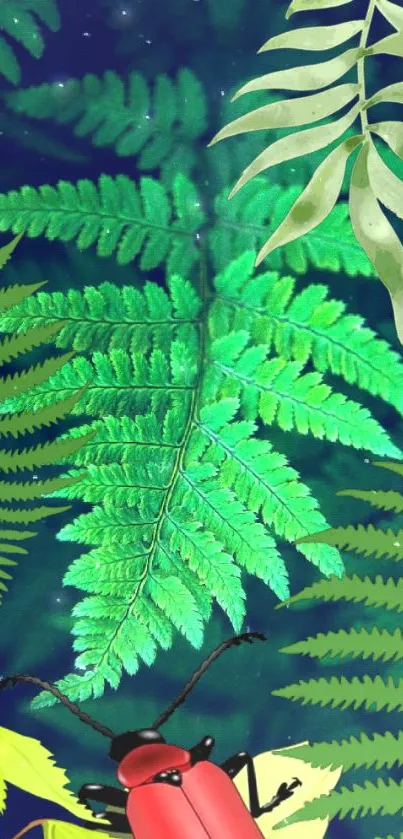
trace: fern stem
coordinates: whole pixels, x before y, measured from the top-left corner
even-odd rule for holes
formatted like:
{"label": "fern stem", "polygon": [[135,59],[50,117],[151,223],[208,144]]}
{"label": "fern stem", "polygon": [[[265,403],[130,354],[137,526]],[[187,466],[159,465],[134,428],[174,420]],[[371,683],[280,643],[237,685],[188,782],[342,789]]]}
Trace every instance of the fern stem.
{"label": "fern stem", "polygon": [[[372,22],[373,15],[376,7],[376,0],[369,0],[367,12],[362,29],[359,45],[359,48],[365,49],[370,27]],[[366,99],[365,76],[364,66],[365,56],[363,56],[357,60],[357,78],[360,89],[359,98],[363,106]],[[368,138],[369,136],[369,131],[367,109],[362,108],[360,112],[361,128],[363,134]]]}

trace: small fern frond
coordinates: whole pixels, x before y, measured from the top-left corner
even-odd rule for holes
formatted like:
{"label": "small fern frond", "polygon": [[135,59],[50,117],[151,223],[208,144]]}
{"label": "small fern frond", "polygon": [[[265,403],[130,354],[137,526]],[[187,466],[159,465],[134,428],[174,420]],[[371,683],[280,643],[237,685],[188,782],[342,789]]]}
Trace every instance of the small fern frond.
{"label": "small fern frond", "polygon": [[73,124],[75,137],[89,137],[95,147],[113,146],[117,155],[122,157],[137,156],[136,167],[142,171],[149,171],[160,167],[173,173],[179,166],[182,172],[188,172],[194,168],[197,158],[193,143],[204,135],[207,125],[207,104],[203,87],[193,72],[187,69],[181,69],[173,82],[164,74],[157,75],[154,90],[150,93],[148,83],[141,74],[132,71],[124,82],[115,71],[106,71],[101,78],[89,73],[80,80],[70,79],[61,86],[57,83],[45,84],[18,90],[13,94],[6,96],[6,104],[16,112],[40,120],[51,120],[62,125]]}
{"label": "small fern frond", "polygon": [[384,709],[391,710],[403,710],[403,679],[397,679],[396,684],[390,676],[386,681],[378,675],[372,678],[365,674],[362,679],[357,677],[347,678],[343,676],[339,678],[335,677],[314,679],[303,681],[272,691],[273,695],[279,696],[296,701],[301,701],[302,705],[318,705],[322,707],[329,706],[333,708],[364,708],[368,710],[380,711]]}
{"label": "small fern frond", "polygon": [[[40,58],[44,51],[45,45],[40,26],[37,21],[47,27],[53,32],[59,31],[60,23],[60,18],[55,0],[8,0],[8,3],[0,3],[0,32],[4,32],[7,36],[20,44],[35,58]],[[19,84],[21,77],[21,72],[19,63],[12,48],[7,39],[0,37],[0,73],[15,85]]]}
{"label": "small fern frond", "polygon": [[365,501],[370,504],[375,508],[387,511],[393,511],[397,513],[403,512],[403,495],[397,491],[369,490],[361,490],[347,489],[335,493],[339,496],[346,496]]}
{"label": "small fern frond", "polygon": [[[194,186],[183,175],[178,174],[172,185],[174,213],[166,190],[159,181],[146,177],[141,179],[139,188],[126,175],[119,175],[115,178],[102,174],[97,185],[88,180],[79,180],[76,185],[60,180],[55,187],[44,185],[36,189],[29,186],[0,195],[0,231],[11,230],[16,233],[26,232],[30,238],[45,235],[48,239],[66,242],[75,240],[80,250],[97,244],[97,256],[106,257],[117,251],[117,260],[120,265],[126,265],[142,252],[139,267],[146,272],[157,267],[167,260],[170,272],[175,273],[180,267],[182,273],[191,267],[199,255],[192,236],[205,221]],[[186,259],[183,245],[186,241]]]}
{"label": "small fern frond", "polygon": [[364,628],[357,630],[353,627],[347,631],[343,630],[336,632],[319,633],[315,636],[309,637],[302,641],[283,647],[280,651],[286,653],[307,655],[313,658],[316,657],[320,659],[327,657],[342,659],[348,657],[388,661],[403,659],[403,636],[401,630],[397,627],[392,634],[385,629],[380,630],[375,626],[369,631]]}
{"label": "small fern frond", "polygon": [[[56,490],[81,480],[81,476],[51,479],[35,482],[39,476],[35,475],[31,481],[23,483],[0,480],[0,522],[21,527],[67,510],[69,506],[58,507],[47,505],[20,507],[8,506],[15,501],[31,502],[42,498],[46,491]],[[85,436],[77,434],[71,439],[59,438],[52,442],[37,445],[19,451],[11,447],[0,449],[0,473],[6,476],[9,472],[30,471],[43,466],[54,466],[61,454],[68,458],[93,436],[91,431]],[[84,392],[84,388],[77,393],[70,393],[68,399],[55,402],[36,414],[29,412],[5,415],[3,404],[0,420],[0,438],[17,437],[41,428],[64,418]],[[26,395],[30,388],[44,384],[47,378],[61,369],[64,363],[72,358],[73,352],[61,356],[47,359],[43,363],[0,379],[0,401],[4,402],[11,397]],[[53,340],[62,327],[62,323],[52,323],[7,336],[0,341],[0,362],[4,364],[31,350]],[[7,589],[6,582],[12,578],[2,567],[17,565],[15,561],[2,554],[27,555],[26,550],[12,543],[33,537],[37,534],[31,531],[3,529],[0,533],[0,597]],[[43,285],[39,283],[28,286],[15,285],[0,289],[0,311],[4,312],[15,304],[19,304]],[[0,268],[6,264],[21,237],[17,238],[0,250]]]}
{"label": "small fern frond", "polygon": [[298,542],[326,543],[342,550],[348,550],[366,556],[371,556],[399,561],[403,559],[403,529],[394,533],[389,527],[386,531],[375,527],[371,524],[364,526],[358,523],[357,527],[351,526],[334,528],[309,536],[300,538]]}
{"label": "small fern frond", "polygon": [[364,602],[369,606],[390,610],[403,611],[403,577],[396,581],[392,578],[385,579],[379,575],[373,580],[367,576],[363,578],[356,575],[348,576],[344,575],[342,579],[334,577],[328,580],[320,580],[289,598],[286,603],[277,604],[276,608],[309,599],[316,599],[330,602],[343,600],[355,602]]}
{"label": "small fern frond", "polygon": [[352,788],[342,787],[337,791],[332,791],[330,795],[323,795],[309,802],[286,819],[280,821],[274,826],[273,830],[301,821],[310,821],[318,818],[335,817],[343,818],[347,816],[352,819],[359,817],[379,815],[394,815],[403,809],[403,782],[398,783],[391,779],[384,780],[380,778],[376,783],[365,781],[363,785],[354,784]]}
{"label": "small fern frond", "polygon": [[[403,761],[402,747],[403,743],[403,732],[399,731],[396,737],[388,731],[383,734],[375,733],[371,739],[364,731],[358,737],[352,736],[341,741],[321,742],[298,745],[293,748],[293,757],[304,761],[315,767],[326,767],[335,768],[342,765],[344,772],[364,767],[368,769],[373,767],[379,770],[385,768],[391,769],[395,765],[401,765]],[[275,750],[274,754],[289,755],[289,750]]]}

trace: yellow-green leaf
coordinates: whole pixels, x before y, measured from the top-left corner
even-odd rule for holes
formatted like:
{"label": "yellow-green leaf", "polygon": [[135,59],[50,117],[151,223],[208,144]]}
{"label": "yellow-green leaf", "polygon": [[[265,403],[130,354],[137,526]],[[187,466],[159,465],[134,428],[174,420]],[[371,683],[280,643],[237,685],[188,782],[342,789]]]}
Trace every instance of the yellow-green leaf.
{"label": "yellow-green leaf", "polygon": [[7,789],[6,784],[3,778],[0,778],[0,814],[4,812],[5,808],[5,804],[7,795]]}
{"label": "yellow-green leaf", "polygon": [[348,40],[362,30],[364,21],[362,19],[349,21],[331,26],[321,26],[302,28],[279,34],[269,39],[258,51],[258,54],[269,50],[278,49],[293,49],[315,51],[320,51],[338,46]]}
{"label": "yellow-green leaf", "polygon": [[399,157],[403,158],[403,123],[395,121],[386,121],[377,123],[369,125],[371,133],[375,133],[379,135]]}
{"label": "yellow-green leaf", "polygon": [[209,145],[210,146],[226,138],[251,131],[264,130],[275,128],[293,127],[314,122],[329,116],[346,105],[355,96],[359,93],[359,84],[348,83],[337,86],[333,89],[291,100],[285,100],[267,105],[256,109],[231,122],[218,132]]}
{"label": "yellow-green leaf", "polygon": [[273,143],[267,148],[245,169],[229,196],[230,199],[246,183],[258,174],[274,165],[278,165],[283,162],[322,149],[336,140],[347,130],[354,121],[360,110],[360,103],[357,103],[347,114],[333,122],[301,131],[279,139]]}
{"label": "yellow-green leaf", "polygon": [[[83,827],[67,823],[59,820],[49,819],[43,821],[43,835],[44,839],[94,839],[94,831]],[[102,835],[103,839],[109,839],[109,834],[103,830],[101,836]]]}
{"label": "yellow-green leaf", "polygon": [[87,821],[92,819],[90,811],[78,802],[72,791],[65,788],[69,781],[64,769],[56,766],[52,754],[36,739],[22,735],[6,728],[0,727],[0,777],[17,787],[31,794],[60,805],[74,815]]}
{"label": "yellow-green leaf", "polygon": [[403,344],[403,248],[396,234],[381,209],[369,182],[368,165],[369,143],[362,146],[353,168],[350,186],[349,206],[351,220],[355,235],[374,267],[379,277],[389,292],[392,304],[395,323],[399,340]]}
{"label": "yellow-green leaf", "polygon": [[390,85],[379,91],[363,104],[362,108],[365,110],[377,104],[388,102],[403,104],[403,82],[398,82]]}
{"label": "yellow-green leaf", "polygon": [[267,255],[278,247],[282,246],[308,233],[320,224],[329,214],[333,208],[339,196],[344,176],[347,159],[351,153],[364,139],[363,135],[357,135],[346,140],[330,153],[326,159],[319,165],[306,188],[296,201],[286,217],[259,252],[255,264],[259,265]]}
{"label": "yellow-green leaf", "polygon": [[336,57],[325,62],[291,68],[270,73],[252,80],[243,86],[234,96],[232,102],[246,93],[260,90],[283,89],[302,91],[317,90],[326,87],[347,73],[365,53],[364,48],[357,47],[348,50]]}
{"label": "yellow-green leaf", "polygon": [[327,8],[332,8],[344,5],[353,1],[351,0],[292,0],[292,1],[286,12],[286,20],[293,14],[300,11],[304,11],[321,10]]}
{"label": "yellow-green leaf", "polygon": [[383,38],[366,49],[366,55],[386,54],[398,57],[403,57],[403,33],[400,31]]}
{"label": "yellow-green leaf", "polygon": [[370,185],[377,199],[381,201],[387,208],[396,214],[399,218],[403,218],[403,182],[389,169],[380,156],[373,144],[370,144],[368,155],[368,173]]}
{"label": "yellow-green leaf", "polygon": [[23,235],[23,233],[21,233],[16,236],[6,245],[0,248],[0,269],[2,269],[9,260],[13,252],[14,251]]}
{"label": "yellow-green leaf", "polygon": [[399,30],[403,27],[403,8],[393,3],[388,0],[377,0],[377,8],[384,16],[392,26]]}

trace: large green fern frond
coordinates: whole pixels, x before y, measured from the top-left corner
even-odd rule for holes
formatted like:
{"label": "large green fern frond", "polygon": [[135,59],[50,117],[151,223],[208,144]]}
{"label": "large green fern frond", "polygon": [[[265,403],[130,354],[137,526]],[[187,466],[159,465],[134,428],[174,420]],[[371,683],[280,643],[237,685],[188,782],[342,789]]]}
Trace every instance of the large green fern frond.
{"label": "large green fern frond", "polygon": [[[15,566],[16,562],[3,554],[18,556],[26,555],[28,551],[17,543],[35,536],[36,532],[19,529],[7,529],[8,524],[14,527],[25,526],[69,509],[71,505],[56,507],[51,505],[29,506],[30,502],[40,499],[47,493],[77,484],[83,475],[77,475],[41,481],[35,474],[31,481],[23,483],[0,479],[0,522],[3,528],[0,532],[0,597],[7,589],[7,583],[12,577],[4,568]],[[62,455],[67,459],[92,437],[92,432],[79,434],[70,439],[60,438],[45,444],[38,443],[22,450],[8,447],[0,449],[0,474],[6,476],[11,472],[24,472],[55,464]],[[64,419],[82,396],[83,390],[79,390],[64,400],[54,400],[49,406],[36,412],[6,413],[0,419],[0,439],[11,437],[15,439]],[[34,387],[45,383],[47,379],[61,369],[67,360],[72,358],[73,352],[48,359],[37,365],[0,379],[0,400],[3,404],[7,398],[26,395]],[[53,323],[3,337],[0,341],[0,362],[6,364],[33,349],[52,341],[62,327],[62,323]],[[0,289],[0,316],[12,306],[19,305],[37,290],[42,284],[28,286],[14,285]],[[0,249],[0,268],[4,267],[21,237],[17,237],[12,242]],[[28,502],[27,506],[21,507],[9,506],[16,501]]]}
{"label": "large green fern frond", "polygon": [[[399,670],[389,670],[389,675],[377,673],[372,664],[370,672],[359,676],[333,676],[307,679],[275,690],[274,695],[309,704],[323,707],[363,709],[373,711],[403,711],[402,693],[403,679],[398,677]],[[288,645],[282,649],[282,653],[307,655],[329,663],[331,658],[339,664],[344,658],[391,662],[393,667],[403,659],[403,636],[399,624],[393,629],[379,628],[375,625],[358,628],[354,625],[336,632],[328,631]],[[388,731],[383,734],[374,733],[372,740],[363,732],[359,738],[299,747],[298,757],[315,765],[325,766],[330,764],[343,766],[345,772],[359,768],[390,769],[403,763],[401,748],[403,734],[399,730],[396,736]],[[318,817],[320,812],[331,818],[335,816],[354,818],[360,816],[379,814],[392,816],[401,810],[400,787],[391,779],[378,779],[375,785],[366,779],[364,786],[353,785],[352,789],[342,788],[325,799],[321,797],[297,811],[290,821],[300,821]],[[403,611],[403,577],[385,579],[380,574],[374,578],[346,575],[340,580],[334,577],[316,582],[292,597],[281,606],[313,600],[320,602],[344,601],[363,602],[382,611]],[[358,555],[370,556],[377,560],[399,562],[403,560],[403,531],[384,530],[370,526],[340,527],[313,534],[298,541],[330,545],[348,549]],[[392,501],[388,493],[352,490],[343,490],[340,494],[359,498],[376,507],[401,510],[403,503],[402,496],[395,492]],[[403,471],[400,463],[376,461],[376,465],[403,476]]]}
{"label": "large green fern frond", "polygon": [[40,24],[47,26],[51,31],[55,32],[59,29],[60,21],[56,0],[9,0],[0,4],[0,32],[5,32],[6,38],[0,36],[0,73],[16,86],[21,80],[20,66],[8,38],[15,40],[25,48],[33,57],[38,58],[42,56],[45,46]]}
{"label": "large green fern frond", "polygon": [[[89,382],[72,412],[85,412],[92,421],[79,431],[95,435],[70,461],[75,465],[66,476],[75,479],[81,466],[88,468],[83,481],[52,494],[97,505],[60,531],[59,537],[92,548],[74,562],[63,580],[90,595],[75,608],[75,649],[83,655],[78,664],[90,668],[91,674],[73,674],[59,684],[73,697],[82,699],[102,692],[106,681],[115,686],[129,665],[131,673],[160,645],[149,617],[150,604],[163,612],[171,633],[178,630],[197,646],[215,600],[238,629],[244,616],[244,595],[240,573],[251,573],[266,582],[280,599],[288,596],[288,574],[275,539],[292,540],[326,525],[316,501],[283,456],[274,450],[268,440],[256,439],[257,419],[332,439],[394,452],[395,448],[369,415],[360,414],[361,437],[343,436],[343,405],[348,405],[353,429],[355,410],[354,403],[335,401],[333,426],[321,420],[325,404],[331,414],[331,394],[318,377],[305,378],[298,364],[268,357],[266,318],[276,318],[285,300],[282,283],[273,273],[252,277],[254,253],[245,253],[214,279],[214,289],[197,292],[190,282],[174,274],[167,279],[167,290],[147,280],[142,291],[127,286],[118,290],[109,284],[50,296],[42,293],[37,305],[28,301],[5,315],[0,324],[6,330],[62,323],[60,345],[73,345],[85,352],[27,395],[5,403],[23,410],[43,410],[56,399],[65,399]],[[298,299],[290,306],[295,333],[294,351],[298,354],[298,331],[311,316],[320,325],[343,328],[342,306],[335,301],[324,301],[322,287],[307,312]],[[342,573],[341,558],[333,546],[300,544],[298,549],[325,574]],[[381,358],[389,358],[388,376],[400,376],[399,360],[385,344],[374,344],[372,363],[381,371]],[[182,609],[177,614],[159,588],[180,576]],[[131,644],[131,665],[125,645],[134,625],[144,627],[144,656]],[[391,395],[393,389],[373,376],[371,386]],[[370,351],[364,347],[360,354],[369,361]],[[357,354],[353,332],[351,358]],[[79,433],[72,429],[65,438],[72,439]],[[47,694],[37,704],[53,702]]]}

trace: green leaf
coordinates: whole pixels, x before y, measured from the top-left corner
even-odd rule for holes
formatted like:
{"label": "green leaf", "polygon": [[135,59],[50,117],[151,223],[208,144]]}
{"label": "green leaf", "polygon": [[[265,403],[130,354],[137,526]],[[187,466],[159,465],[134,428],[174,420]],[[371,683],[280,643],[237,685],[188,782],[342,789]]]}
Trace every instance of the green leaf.
{"label": "green leaf", "polygon": [[359,102],[344,116],[331,123],[297,132],[276,141],[259,155],[244,171],[231,192],[229,198],[233,197],[246,183],[261,172],[275,165],[300,156],[301,152],[307,154],[323,148],[341,136],[354,121],[360,110],[361,106]]}
{"label": "green leaf", "polygon": [[0,726],[0,778],[29,793],[61,806],[76,817],[91,821],[93,817],[86,807],[78,802],[72,791],[66,789],[66,785],[70,783],[64,770],[55,765],[52,754],[36,739],[22,735]]}
{"label": "green leaf", "polygon": [[[274,49],[291,49],[316,51],[320,51],[338,46],[357,34],[362,30],[364,19],[358,19],[328,26],[319,26],[304,28],[300,28],[274,36],[267,41],[257,52],[260,53]],[[383,2],[388,2],[388,0],[383,0]]]}
{"label": "green leaf", "polygon": [[327,8],[334,8],[352,2],[352,0],[292,0],[292,1],[286,12],[286,19],[296,12],[301,11],[321,10]]}
{"label": "green leaf", "polygon": [[389,146],[396,155],[403,158],[403,125],[401,122],[391,121],[385,121],[378,123],[374,123],[369,126],[370,132],[378,134]]}
{"label": "green leaf", "polygon": [[381,209],[370,184],[368,168],[369,143],[365,143],[360,150],[352,173],[349,204],[351,221],[356,236],[375,268],[379,277],[388,290],[392,304],[394,319],[399,339],[403,344],[403,248],[396,234]]}
{"label": "green leaf", "polygon": [[[0,4],[0,30],[23,46],[33,57],[38,58],[42,56],[45,46],[40,26],[38,24],[37,19],[55,33],[60,28],[60,20],[55,0],[8,0],[8,2]],[[20,66],[10,45],[4,39],[0,37],[0,73],[6,77],[10,82],[16,85],[21,81],[21,75]]]}
{"label": "green leaf", "polygon": [[335,205],[340,193],[347,161],[350,155],[364,139],[363,134],[346,140],[330,153],[317,169],[310,182],[296,201],[288,215],[259,252],[256,261],[256,265],[260,264],[271,251],[307,234],[321,223],[329,214]]}
{"label": "green leaf", "polygon": [[390,210],[396,214],[399,218],[403,218],[403,183],[388,167],[384,162],[372,144],[370,143],[368,155],[368,177],[370,185],[376,197]]}
{"label": "green leaf", "polygon": [[223,139],[247,132],[267,129],[292,127],[314,122],[331,115],[336,111],[345,106],[359,91],[359,85],[350,83],[338,86],[329,91],[325,91],[301,98],[280,101],[258,108],[231,122],[220,131],[211,142],[210,146]]}

